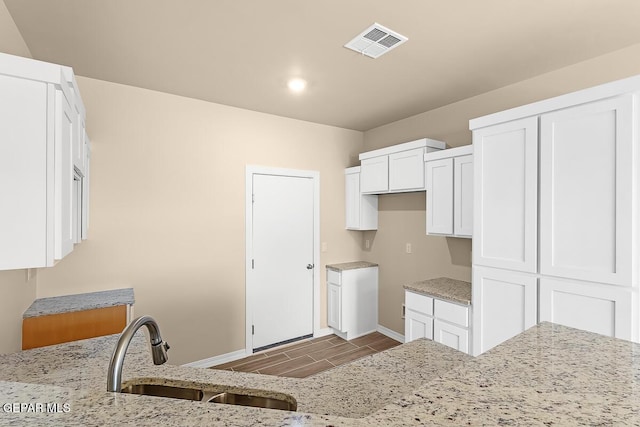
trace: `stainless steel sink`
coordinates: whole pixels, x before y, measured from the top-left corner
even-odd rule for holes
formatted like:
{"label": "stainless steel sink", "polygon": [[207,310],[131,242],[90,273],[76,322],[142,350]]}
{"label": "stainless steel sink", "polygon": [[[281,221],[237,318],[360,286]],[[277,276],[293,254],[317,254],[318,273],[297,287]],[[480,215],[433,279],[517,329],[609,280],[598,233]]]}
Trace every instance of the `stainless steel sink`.
{"label": "stainless steel sink", "polygon": [[202,401],[204,397],[204,392],[199,389],[187,388],[175,386],[152,384],[131,384],[121,389],[121,393],[139,394],[151,396],[164,397],[198,401]]}
{"label": "stainless steel sink", "polygon": [[208,402],[246,406],[293,411],[297,410],[297,404],[286,400],[269,397],[247,395],[234,393],[225,392],[217,395],[208,400]]}
{"label": "stainless steel sink", "polygon": [[125,384],[121,389],[122,393],[136,394],[160,397],[225,404],[292,411],[297,411],[297,402],[292,396],[269,391],[247,389],[240,392],[236,389],[228,390],[228,387],[219,387],[208,385],[202,385],[197,387],[163,384],[155,384],[149,381],[134,381]]}

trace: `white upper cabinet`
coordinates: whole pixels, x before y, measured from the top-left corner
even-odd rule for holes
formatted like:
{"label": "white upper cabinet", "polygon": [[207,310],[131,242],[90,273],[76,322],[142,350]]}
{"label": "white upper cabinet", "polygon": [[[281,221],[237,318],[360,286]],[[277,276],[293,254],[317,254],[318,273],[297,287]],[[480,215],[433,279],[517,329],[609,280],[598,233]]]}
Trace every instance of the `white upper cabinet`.
{"label": "white upper cabinet", "polygon": [[454,158],[454,236],[471,238],[473,227],[473,156],[471,154]]}
{"label": "white upper cabinet", "polygon": [[633,100],[631,94],[581,105],[542,115],[540,142],[540,274],[625,286],[632,286],[632,211],[634,180]]}
{"label": "white upper cabinet", "polygon": [[425,191],[424,174],[424,162],[423,157],[425,153],[445,149],[445,143],[424,138],[418,140],[360,154],[361,168],[360,188],[363,194],[379,194],[418,191]]}
{"label": "white upper cabinet", "polygon": [[425,148],[418,148],[416,149],[408,150],[397,153],[389,154],[389,192],[416,191],[424,190],[424,163],[423,159]]}
{"label": "white upper cabinet", "polygon": [[529,272],[537,272],[537,197],[538,123],[537,116],[495,125],[473,131],[474,163],[474,185],[473,264]]}
{"label": "white upper cabinet", "polygon": [[387,193],[389,189],[389,163],[388,155],[361,160],[361,171],[360,186],[362,193]]}
{"label": "white upper cabinet", "polygon": [[353,230],[376,230],[378,225],[378,195],[363,195],[360,190],[360,167],[353,167],[345,170],[345,205],[346,229]]}
{"label": "white upper cabinet", "polygon": [[424,154],[426,183],[426,228],[427,234],[471,238],[473,226],[473,170],[472,145]]}
{"label": "white upper cabinet", "polygon": [[427,234],[453,235],[454,186],[453,173],[454,163],[453,158],[446,158],[426,162],[426,226]]}
{"label": "white upper cabinet", "polygon": [[[72,75],[71,70],[66,67],[0,53],[0,138],[3,142],[0,146],[0,193],[3,201],[0,218],[0,270],[44,267],[51,266],[70,252],[81,233],[84,204],[81,199],[84,175],[74,169],[74,147],[80,137],[78,130],[78,91],[72,92],[65,76]],[[81,168],[86,170],[87,164],[83,159]]]}

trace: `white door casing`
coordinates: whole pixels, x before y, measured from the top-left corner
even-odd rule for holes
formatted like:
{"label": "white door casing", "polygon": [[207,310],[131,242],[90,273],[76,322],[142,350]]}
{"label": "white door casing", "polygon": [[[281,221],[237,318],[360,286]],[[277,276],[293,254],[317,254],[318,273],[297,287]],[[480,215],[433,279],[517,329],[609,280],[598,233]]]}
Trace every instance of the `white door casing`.
{"label": "white door casing", "polygon": [[[246,353],[251,354],[255,348],[314,333],[319,330],[319,199],[319,172],[247,166],[246,175]],[[308,264],[315,267],[308,270]]]}

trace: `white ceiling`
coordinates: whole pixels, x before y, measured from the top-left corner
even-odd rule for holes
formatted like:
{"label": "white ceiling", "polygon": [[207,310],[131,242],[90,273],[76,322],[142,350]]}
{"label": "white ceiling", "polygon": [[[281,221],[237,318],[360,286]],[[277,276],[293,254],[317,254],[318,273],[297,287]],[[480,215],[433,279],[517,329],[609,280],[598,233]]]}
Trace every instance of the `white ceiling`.
{"label": "white ceiling", "polygon": [[[34,58],[72,66],[78,75],[156,90],[272,114],[358,130],[366,130],[619,49],[640,42],[640,0],[404,0],[395,2],[370,0],[4,0]],[[342,47],[374,21],[409,38],[408,42],[374,60]],[[293,96],[285,86],[288,79],[295,76],[308,80],[307,92]]]}

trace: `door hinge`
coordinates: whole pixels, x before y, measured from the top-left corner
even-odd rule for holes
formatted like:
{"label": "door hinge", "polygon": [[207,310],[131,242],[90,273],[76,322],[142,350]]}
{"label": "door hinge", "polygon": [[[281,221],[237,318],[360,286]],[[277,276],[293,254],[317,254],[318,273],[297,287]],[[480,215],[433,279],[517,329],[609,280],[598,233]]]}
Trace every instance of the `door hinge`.
{"label": "door hinge", "polygon": [[251,264],[251,268],[254,269],[255,267],[254,259],[252,259]]}
{"label": "door hinge", "polygon": [[255,335],[255,325],[252,325],[252,335]]}
{"label": "door hinge", "polygon": [[256,202],[255,201],[255,194],[252,193],[252,203]]}

